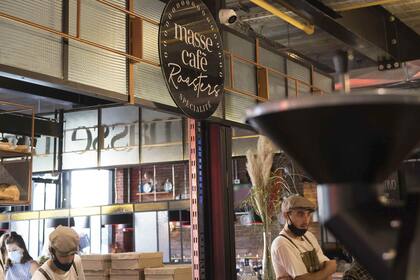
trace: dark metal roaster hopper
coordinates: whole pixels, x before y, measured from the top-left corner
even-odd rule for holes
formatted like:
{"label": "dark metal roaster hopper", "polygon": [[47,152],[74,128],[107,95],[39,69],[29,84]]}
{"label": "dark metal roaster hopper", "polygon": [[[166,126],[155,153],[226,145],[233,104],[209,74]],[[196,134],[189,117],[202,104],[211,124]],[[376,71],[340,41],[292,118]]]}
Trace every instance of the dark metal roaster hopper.
{"label": "dark metal roaster hopper", "polygon": [[248,111],[247,121],[262,134],[267,136],[300,164],[318,184],[318,196],[320,220],[371,273],[377,279],[389,280],[402,279],[420,279],[420,240],[420,186],[407,189],[400,203],[390,203],[376,193],[376,184],[386,179],[400,164],[420,140],[420,96],[399,94],[377,95],[369,94],[335,94],[337,95],[296,98],[259,105]]}

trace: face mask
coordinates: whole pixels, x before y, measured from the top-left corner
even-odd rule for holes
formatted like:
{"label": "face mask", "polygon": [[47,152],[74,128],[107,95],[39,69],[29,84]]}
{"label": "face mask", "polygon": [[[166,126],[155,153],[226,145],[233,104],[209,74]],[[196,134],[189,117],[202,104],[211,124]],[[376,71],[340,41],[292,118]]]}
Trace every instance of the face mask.
{"label": "face mask", "polygon": [[21,251],[20,250],[16,250],[16,251],[9,252],[8,255],[9,258],[13,264],[15,264],[20,263],[23,255]]}
{"label": "face mask", "polygon": [[59,269],[65,271],[65,272],[69,271],[73,264],[73,262],[69,263],[63,264],[59,262],[55,255],[54,254],[53,261],[54,265]]}
{"label": "face mask", "polygon": [[[289,216],[289,220],[287,226],[288,224],[288,229],[295,235],[300,237],[304,235],[306,233],[307,229],[301,229],[296,227],[292,222]],[[289,222],[290,220],[290,224]]]}

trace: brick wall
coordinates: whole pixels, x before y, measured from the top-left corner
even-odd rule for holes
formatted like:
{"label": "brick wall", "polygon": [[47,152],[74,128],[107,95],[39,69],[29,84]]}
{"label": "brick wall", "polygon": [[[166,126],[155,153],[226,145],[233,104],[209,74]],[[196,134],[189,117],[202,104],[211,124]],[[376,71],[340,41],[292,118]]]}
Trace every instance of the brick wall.
{"label": "brick wall", "polygon": [[317,185],[314,183],[305,182],[303,185],[303,196],[312,202],[317,206],[318,206],[317,197]]}
{"label": "brick wall", "polygon": [[[180,199],[188,197],[189,193],[188,184],[188,163],[161,163],[158,165],[154,165],[150,164],[139,167],[131,168],[130,173],[131,174],[130,178],[131,202],[141,202],[153,201],[155,198],[154,194],[142,194],[140,199],[141,189],[140,191],[138,186],[150,180],[153,180],[156,188],[156,192],[164,192],[164,185],[167,179],[172,183],[175,190],[175,198],[173,193],[158,193],[156,196],[156,200]],[[186,192],[187,196],[184,196]]]}
{"label": "brick wall", "polygon": [[114,195],[115,199],[115,203],[123,203],[124,201],[124,169],[120,168],[117,168],[115,174],[115,193]]}
{"label": "brick wall", "polygon": [[139,167],[133,167],[128,169],[128,175],[130,179],[130,200],[127,200],[127,191],[124,191],[124,180],[129,180],[124,177],[124,169],[116,169],[115,178],[115,203],[121,203],[128,201],[131,203],[152,201],[155,199],[154,194],[144,194],[140,196],[141,190],[139,190],[139,185],[149,180],[155,180],[156,192],[164,192],[164,184],[167,179],[172,183],[175,189],[175,198],[173,193],[158,193],[156,196],[156,200],[184,199],[189,197],[188,176],[188,167],[187,163],[161,163],[161,164],[154,166],[150,164]]}

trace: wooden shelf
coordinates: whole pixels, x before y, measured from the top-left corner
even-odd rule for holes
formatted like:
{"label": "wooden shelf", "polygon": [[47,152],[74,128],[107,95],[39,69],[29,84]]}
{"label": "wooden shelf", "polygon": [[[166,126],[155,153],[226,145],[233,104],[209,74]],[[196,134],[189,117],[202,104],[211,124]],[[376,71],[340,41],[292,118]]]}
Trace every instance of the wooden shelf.
{"label": "wooden shelf", "polygon": [[[0,107],[7,108],[1,110],[2,118],[9,120],[0,129],[2,136],[2,141],[7,140],[8,142],[2,142],[0,146],[0,183],[5,186],[4,192],[9,187],[16,186],[19,191],[19,201],[9,200],[10,197],[2,196],[7,199],[0,200],[0,205],[28,205],[31,203],[32,185],[32,164],[34,148],[35,126],[35,113],[33,107],[1,100],[0,101]],[[11,143],[15,141],[20,144],[16,146]],[[24,139],[24,143],[19,141]],[[16,123],[20,124],[17,128]],[[9,141],[11,137],[13,141]],[[29,112],[24,114],[24,111]]]}
{"label": "wooden shelf", "polygon": [[0,158],[10,158],[21,157],[25,157],[32,156],[32,153],[30,152],[24,152],[8,149],[1,149],[0,147]]}
{"label": "wooden shelf", "polygon": [[28,203],[28,201],[26,200],[19,200],[15,201],[9,200],[0,200],[0,205],[24,205]]}
{"label": "wooden shelf", "polygon": [[168,194],[172,195],[173,194],[172,191],[170,192],[157,192],[141,193],[140,193],[135,194],[139,196],[144,195],[155,195],[153,194],[159,195],[164,194]]}

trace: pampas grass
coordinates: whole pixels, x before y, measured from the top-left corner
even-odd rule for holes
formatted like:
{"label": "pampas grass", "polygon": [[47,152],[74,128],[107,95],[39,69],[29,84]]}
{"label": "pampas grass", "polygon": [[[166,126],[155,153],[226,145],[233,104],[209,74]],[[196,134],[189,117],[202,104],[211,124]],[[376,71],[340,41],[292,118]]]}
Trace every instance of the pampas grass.
{"label": "pampas grass", "polygon": [[252,186],[249,198],[243,202],[254,209],[261,219],[263,226],[264,250],[263,271],[263,279],[270,279],[274,276],[271,264],[271,257],[269,252],[271,244],[271,228],[274,220],[280,210],[283,195],[288,194],[297,193],[295,182],[295,174],[293,174],[293,163],[284,155],[278,163],[278,168],[272,172],[274,156],[276,149],[270,140],[264,136],[260,136],[258,142],[256,151],[248,150],[246,154],[247,161],[246,168],[251,180]]}
{"label": "pampas grass", "polygon": [[280,208],[282,196],[286,193],[289,194],[297,193],[295,182],[295,175],[288,172],[288,168],[293,167],[290,160],[285,157],[281,157],[278,163],[278,168],[272,172],[274,155],[276,150],[271,141],[266,136],[260,136],[258,142],[256,151],[252,150],[248,150],[246,154],[247,162],[246,167],[252,183],[251,193],[248,200],[244,202],[253,208],[262,220],[262,222],[271,225],[273,217],[277,215]]}

